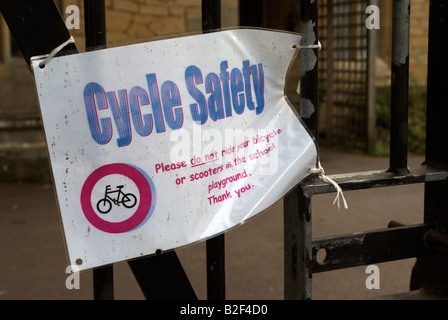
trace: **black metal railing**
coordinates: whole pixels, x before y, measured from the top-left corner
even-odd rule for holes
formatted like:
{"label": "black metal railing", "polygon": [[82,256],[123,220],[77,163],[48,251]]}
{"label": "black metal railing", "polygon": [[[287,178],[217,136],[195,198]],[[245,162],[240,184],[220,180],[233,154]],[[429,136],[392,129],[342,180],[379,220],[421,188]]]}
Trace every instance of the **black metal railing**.
{"label": "black metal railing", "polygon": [[[285,299],[312,299],[312,274],[320,272],[409,258],[418,257],[423,280],[413,288],[421,290],[422,295],[446,295],[448,291],[447,256],[447,221],[448,204],[446,200],[448,171],[448,149],[447,144],[448,128],[445,124],[448,114],[443,102],[448,83],[444,74],[448,63],[443,56],[443,37],[448,31],[448,10],[442,1],[431,1],[430,14],[428,71],[427,130],[426,161],[418,168],[407,168],[407,138],[409,71],[409,29],[411,4],[409,0],[394,0],[393,13],[393,54],[401,58],[392,60],[391,138],[390,167],[386,169],[372,172],[361,172],[330,176],[334,180],[346,191],[395,186],[418,183],[425,183],[423,224],[411,226],[402,226],[392,222],[389,228],[372,232],[363,232],[320,239],[313,239],[311,234],[312,218],[311,199],[314,195],[336,191],[332,185],[321,182],[318,178],[308,180],[300,184],[285,199],[284,225],[285,243]],[[307,13],[301,15],[305,23],[310,19],[317,29],[317,7],[314,1],[302,0],[302,9]],[[315,88],[318,84],[316,78],[310,76],[303,79],[309,83],[302,85],[306,88]],[[318,131],[315,121],[308,121],[307,124],[318,137]],[[325,250],[326,258],[322,261],[318,261],[317,254],[320,250]],[[318,105],[315,101],[314,108],[318,111]]]}

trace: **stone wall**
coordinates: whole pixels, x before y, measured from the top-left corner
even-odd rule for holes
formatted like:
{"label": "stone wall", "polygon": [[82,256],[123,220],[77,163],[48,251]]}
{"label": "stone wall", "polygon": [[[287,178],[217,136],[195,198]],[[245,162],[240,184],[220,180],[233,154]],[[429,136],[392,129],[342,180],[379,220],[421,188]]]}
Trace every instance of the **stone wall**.
{"label": "stone wall", "polygon": [[[152,39],[169,35],[182,34],[189,32],[198,32],[202,29],[201,22],[201,0],[106,0],[106,18],[107,42],[112,45],[123,44]],[[222,27],[238,26],[238,0],[222,0]],[[81,16],[83,11],[83,0],[61,0],[57,2],[62,13],[70,5],[77,5],[81,10]],[[84,27],[82,23],[80,29],[71,31],[81,49],[84,45]]]}
{"label": "stone wall", "polygon": [[426,85],[427,75],[428,42],[429,16],[429,4],[430,0],[411,0],[411,24],[410,55],[410,75],[411,81],[415,81],[421,85]]}

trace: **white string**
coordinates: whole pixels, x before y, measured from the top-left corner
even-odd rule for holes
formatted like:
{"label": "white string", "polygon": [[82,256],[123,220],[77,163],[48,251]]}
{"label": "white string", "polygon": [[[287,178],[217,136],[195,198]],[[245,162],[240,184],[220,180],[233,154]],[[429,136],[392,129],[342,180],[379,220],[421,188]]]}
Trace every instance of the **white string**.
{"label": "white string", "polygon": [[321,42],[319,40],[317,45],[303,45],[305,46],[299,45],[294,45],[293,48],[304,49],[319,49],[320,52],[322,48]]}
{"label": "white string", "polygon": [[72,35],[68,40],[63,43],[51,51],[43,61],[39,63],[39,67],[42,68],[44,68],[46,64],[48,64],[54,57],[54,56],[66,46],[71,43],[76,43]]}
{"label": "white string", "polygon": [[342,198],[344,206],[344,209],[348,209],[348,206],[341,187],[332,179],[325,175],[325,172],[319,160],[318,164],[318,168],[314,168],[309,170],[309,173],[312,173],[319,174],[320,178],[324,181],[331,184],[336,188],[337,194],[333,204],[337,203],[338,208],[339,210],[341,206],[340,203],[340,198]]}
{"label": "white string", "polygon": [[[319,40],[317,45],[304,45],[306,46],[298,45],[293,45],[293,48],[298,49],[319,49],[320,52],[322,48],[321,42]],[[296,91],[299,95],[301,95],[300,84],[300,80],[299,80]]]}

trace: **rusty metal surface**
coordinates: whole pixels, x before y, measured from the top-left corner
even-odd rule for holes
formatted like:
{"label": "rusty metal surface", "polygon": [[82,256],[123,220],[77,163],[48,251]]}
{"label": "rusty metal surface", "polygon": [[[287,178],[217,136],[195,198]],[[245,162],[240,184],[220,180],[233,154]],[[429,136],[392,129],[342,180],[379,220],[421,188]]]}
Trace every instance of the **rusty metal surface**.
{"label": "rusty metal surface", "polygon": [[[368,189],[420,183],[425,184],[425,209],[423,215],[424,224],[412,226],[401,226],[394,224],[388,229],[335,236],[330,238],[313,239],[311,234],[312,216],[311,199],[313,195],[336,192],[335,187],[331,184],[324,182],[317,177],[313,177],[301,183],[285,200],[285,281],[292,280],[293,284],[285,285],[285,297],[292,299],[312,299],[312,274],[315,273],[414,257],[418,258],[411,277],[412,288],[431,296],[444,297],[448,296],[447,249],[448,219],[447,212],[448,204],[446,200],[448,173],[447,132],[446,122],[448,118],[447,109],[439,102],[444,100],[447,81],[442,72],[447,66],[442,47],[448,25],[445,18],[448,12],[442,1],[432,1],[430,8],[428,91],[427,142],[426,161],[423,165],[413,168],[407,168],[407,99],[409,64],[409,46],[410,0],[394,0],[394,34],[392,46],[394,51],[392,85],[395,93],[392,102],[392,143],[389,169],[341,174],[329,176],[345,191]],[[328,63],[335,64],[333,53],[330,52]],[[335,15],[336,6],[331,6],[330,14]],[[336,4],[338,1],[329,1],[322,4]],[[318,133],[317,125],[311,128]],[[310,79],[307,85],[314,85]],[[325,258],[319,258],[323,251]],[[335,71],[330,67],[330,75]],[[354,139],[360,139],[358,133]],[[335,50],[330,43],[329,48]],[[330,95],[330,103],[334,97]],[[330,88],[334,93],[336,89]]]}
{"label": "rusty metal surface", "polygon": [[[311,198],[303,196],[301,188],[295,188],[285,197],[284,204],[284,296],[286,300],[299,299],[303,300],[310,299],[312,294],[311,271],[309,263],[311,256],[311,218],[309,214],[311,209]],[[318,90],[318,49],[310,50],[301,50],[300,63],[300,77],[301,107],[300,114],[313,136],[318,139],[319,135],[318,124],[319,107]],[[308,45],[317,44],[319,39],[318,34],[318,2],[308,0],[301,0],[300,28],[303,36],[302,45]]]}
{"label": "rusty metal surface", "polygon": [[[372,188],[376,188],[409,184],[442,181],[448,179],[448,170],[440,170],[423,165],[419,167],[409,168],[409,172],[404,174],[396,174],[392,173],[387,170],[380,170],[331,175],[328,176],[339,184],[343,190],[347,191],[354,190],[358,190]],[[324,182],[317,177],[313,177],[299,185],[304,191],[304,196],[311,196],[315,194],[319,194],[335,192],[334,187],[330,184]]]}
{"label": "rusty metal surface", "polygon": [[[363,265],[368,265],[391,261],[416,257],[425,254],[428,250],[425,246],[423,240],[425,233],[429,231],[433,226],[429,224],[423,224],[414,226],[407,226],[361,233],[318,239],[313,241],[313,258],[312,267],[313,273],[328,271]],[[321,250],[325,251],[325,259],[318,260],[318,252]]]}

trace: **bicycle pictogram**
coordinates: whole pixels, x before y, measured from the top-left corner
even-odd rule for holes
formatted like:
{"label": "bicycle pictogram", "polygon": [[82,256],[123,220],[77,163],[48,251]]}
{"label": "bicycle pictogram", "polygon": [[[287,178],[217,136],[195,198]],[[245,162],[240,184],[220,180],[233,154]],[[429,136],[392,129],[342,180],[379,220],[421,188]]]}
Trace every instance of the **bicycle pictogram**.
{"label": "bicycle pictogram", "polygon": [[[95,227],[104,232],[114,234],[129,232],[143,225],[151,216],[155,208],[156,200],[156,190],[152,181],[145,171],[133,165],[117,163],[113,163],[98,168],[91,173],[85,181],[81,191],[80,199],[83,212],[88,221]],[[101,190],[104,190],[104,196],[96,196],[94,202],[92,202],[92,197],[94,189],[98,182],[104,178],[114,175],[121,175],[131,180],[138,190],[136,195],[125,191],[126,187],[121,186],[117,186],[112,190],[110,184],[104,189],[104,185],[97,190],[101,195]],[[124,210],[128,208],[133,208],[131,217],[125,214],[120,216],[123,220],[109,221],[101,217],[111,211],[114,205],[117,206],[123,204]],[[116,214],[112,211],[111,214]]]}
{"label": "bicycle pictogram", "polygon": [[[110,212],[112,208],[112,205],[120,206],[120,204],[129,209],[134,207],[137,203],[137,198],[134,194],[130,193],[124,193],[122,190],[124,185],[115,186],[118,189],[112,190],[110,185],[106,185],[104,198],[100,199],[97,204],[97,210],[102,214],[106,214]],[[116,194],[115,197],[110,196]]]}

